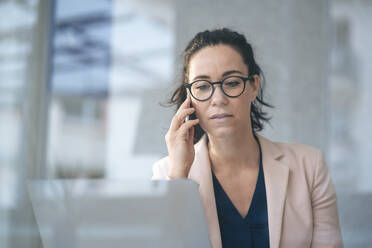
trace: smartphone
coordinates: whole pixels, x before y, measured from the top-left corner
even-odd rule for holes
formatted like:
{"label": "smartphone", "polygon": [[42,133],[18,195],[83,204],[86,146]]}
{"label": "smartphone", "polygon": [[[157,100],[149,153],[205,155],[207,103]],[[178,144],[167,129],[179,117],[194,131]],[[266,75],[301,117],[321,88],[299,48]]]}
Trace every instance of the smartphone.
{"label": "smartphone", "polygon": [[[188,114],[185,119],[185,123],[186,122],[190,119],[190,117]],[[191,97],[190,96],[190,94],[188,90],[187,91],[187,98]],[[190,103],[190,107],[192,107],[191,101]]]}
{"label": "smartphone", "polygon": [[[186,122],[190,119],[190,117],[188,114],[185,119],[185,123]],[[187,91],[187,98],[190,97],[190,94],[188,90]],[[189,132],[188,130],[187,133],[186,139],[188,140]],[[192,105],[190,101],[190,103],[190,108]]]}

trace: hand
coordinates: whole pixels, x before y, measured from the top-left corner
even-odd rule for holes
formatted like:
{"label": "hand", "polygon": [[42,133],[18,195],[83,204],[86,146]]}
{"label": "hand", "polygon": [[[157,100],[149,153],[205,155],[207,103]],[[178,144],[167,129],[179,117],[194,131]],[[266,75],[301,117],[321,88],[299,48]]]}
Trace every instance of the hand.
{"label": "hand", "polygon": [[185,121],[186,116],[194,113],[195,109],[191,107],[190,108],[191,98],[187,97],[186,99],[179,108],[176,113],[172,120],[170,127],[165,137],[167,147],[169,155],[170,161],[170,170],[168,176],[173,179],[180,178],[185,178],[187,177],[195,156],[194,143],[193,145],[194,131],[194,126],[199,123],[199,119]]}

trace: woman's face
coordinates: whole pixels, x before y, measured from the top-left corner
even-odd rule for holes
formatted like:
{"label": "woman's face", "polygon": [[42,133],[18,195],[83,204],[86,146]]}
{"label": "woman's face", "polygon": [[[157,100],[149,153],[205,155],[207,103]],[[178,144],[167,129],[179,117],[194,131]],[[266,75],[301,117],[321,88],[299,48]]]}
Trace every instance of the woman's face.
{"label": "woman's face", "polygon": [[[254,77],[254,83],[247,81],[245,90],[238,98],[230,98],[223,93],[218,85],[214,85],[215,91],[211,98],[206,101],[198,101],[192,97],[192,105],[196,110],[196,114],[200,121],[200,125],[209,136],[220,137],[226,137],[249,130],[251,125],[250,116],[250,105],[257,95],[259,87],[259,78],[256,74]],[[213,82],[220,81],[229,76],[237,76],[248,77],[248,69],[243,60],[242,56],[234,49],[229,45],[219,45],[206,47],[195,53],[191,58],[189,64],[189,83],[199,79],[205,79]]]}

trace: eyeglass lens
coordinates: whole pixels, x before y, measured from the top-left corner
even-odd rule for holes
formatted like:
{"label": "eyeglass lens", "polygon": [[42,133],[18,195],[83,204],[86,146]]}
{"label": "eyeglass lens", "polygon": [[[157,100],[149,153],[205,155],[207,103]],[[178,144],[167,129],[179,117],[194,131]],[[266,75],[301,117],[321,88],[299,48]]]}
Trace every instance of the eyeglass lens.
{"label": "eyeglass lens", "polygon": [[[223,80],[222,85],[222,89],[223,91],[226,95],[231,97],[235,97],[240,95],[244,89],[244,80],[238,77],[230,77]],[[203,79],[192,84],[191,88],[191,92],[194,97],[199,100],[204,100],[208,99],[214,92],[212,83]]]}

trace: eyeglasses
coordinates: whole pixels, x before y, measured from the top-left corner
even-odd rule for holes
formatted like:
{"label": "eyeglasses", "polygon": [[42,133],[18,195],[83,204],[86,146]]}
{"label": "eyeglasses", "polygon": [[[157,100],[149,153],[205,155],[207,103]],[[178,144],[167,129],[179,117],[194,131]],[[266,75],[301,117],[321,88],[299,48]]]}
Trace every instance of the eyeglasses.
{"label": "eyeglasses", "polygon": [[218,82],[211,82],[207,80],[201,79],[203,80],[197,80],[184,86],[188,88],[193,98],[199,101],[206,101],[211,98],[215,91],[214,84],[219,84],[222,91],[226,96],[233,98],[239,97],[244,91],[246,86],[246,81],[253,81],[253,75],[247,77],[233,76],[228,77]]}

